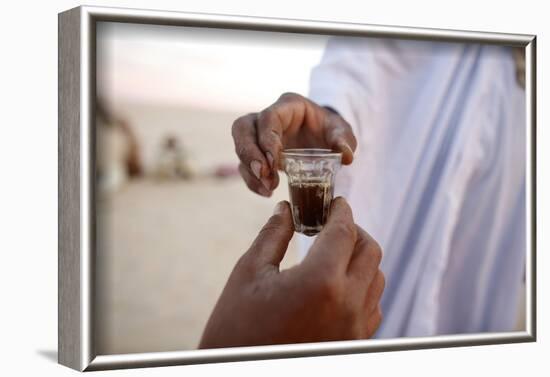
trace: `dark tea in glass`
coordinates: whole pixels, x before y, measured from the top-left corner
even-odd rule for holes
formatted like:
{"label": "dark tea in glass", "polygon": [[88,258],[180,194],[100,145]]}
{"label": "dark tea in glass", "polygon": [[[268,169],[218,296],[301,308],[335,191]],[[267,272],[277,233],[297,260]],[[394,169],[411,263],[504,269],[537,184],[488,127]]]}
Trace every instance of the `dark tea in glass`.
{"label": "dark tea in glass", "polygon": [[288,178],[290,202],[295,230],[308,236],[313,236],[321,231],[327,219],[334,192],[334,177],[341,164],[341,154],[325,149],[290,149],[283,152],[284,169]]}

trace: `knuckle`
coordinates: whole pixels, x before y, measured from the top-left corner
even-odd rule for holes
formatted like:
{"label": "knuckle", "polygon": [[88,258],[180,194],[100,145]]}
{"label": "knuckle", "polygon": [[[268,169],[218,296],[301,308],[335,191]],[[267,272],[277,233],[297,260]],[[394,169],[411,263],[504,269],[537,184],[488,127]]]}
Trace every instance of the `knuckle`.
{"label": "knuckle", "polygon": [[263,147],[268,149],[272,149],[272,147],[275,147],[277,143],[276,140],[275,135],[263,133],[259,135],[258,140],[259,144]]}
{"label": "knuckle", "polygon": [[350,126],[348,124],[349,130],[349,138],[350,146],[354,152],[357,148],[357,140],[353,132],[352,131]]}
{"label": "knuckle", "polygon": [[232,125],[232,135],[235,139],[237,137],[240,130],[245,127],[245,120],[246,116],[241,116],[234,121]]}
{"label": "knuckle", "polygon": [[303,97],[300,95],[296,93],[292,92],[284,92],[279,98],[280,101],[299,101],[303,100]]}
{"label": "knuckle", "polygon": [[353,150],[356,150],[357,148],[357,139],[351,130],[350,129],[351,136],[350,134],[351,148],[352,146]]}
{"label": "knuckle", "polygon": [[276,125],[279,120],[278,116],[275,110],[271,109],[266,109],[261,113],[260,120],[258,124],[258,142],[262,147],[270,149],[278,147],[281,143],[280,136],[276,131]]}
{"label": "knuckle", "polygon": [[384,316],[380,305],[378,305],[375,311],[375,317],[377,321],[378,325],[381,322]]}
{"label": "knuckle", "polygon": [[261,112],[259,116],[259,127],[264,129],[270,125],[276,115],[275,112],[272,107],[268,107]]}
{"label": "knuckle", "polygon": [[381,270],[378,270],[377,275],[377,283],[380,288],[381,291],[383,291],[385,287],[386,283],[386,281],[385,276]]}
{"label": "knuckle", "polygon": [[339,222],[334,225],[334,229],[335,233],[336,233],[342,237],[347,238],[355,238],[356,236],[356,229],[353,223],[346,221],[342,221],[340,222]]}
{"label": "knuckle", "polygon": [[249,159],[250,151],[249,147],[246,144],[242,143],[236,143],[235,148],[235,152],[239,158],[245,162]]}
{"label": "knuckle", "polygon": [[354,134],[351,126],[341,115],[337,114],[330,114],[328,119],[335,119],[334,123],[338,125],[338,130],[340,134],[344,137],[354,152],[357,147],[357,140]]}
{"label": "knuckle", "polygon": [[378,265],[380,263],[383,255],[382,249],[376,240],[371,240],[368,244],[368,249],[371,256]]}
{"label": "knuckle", "polygon": [[255,113],[248,113],[248,114],[241,116],[234,120],[234,121],[231,128],[232,134],[232,135],[236,140],[241,132],[254,125],[254,120],[257,116],[257,114]]}
{"label": "knuckle", "polygon": [[383,319],[383,315],[379,304],[374,311],[370,316],[369,315],[367,326],[367,334],[366,332],[367,337],[369,337],[373,336],[379,327]]}

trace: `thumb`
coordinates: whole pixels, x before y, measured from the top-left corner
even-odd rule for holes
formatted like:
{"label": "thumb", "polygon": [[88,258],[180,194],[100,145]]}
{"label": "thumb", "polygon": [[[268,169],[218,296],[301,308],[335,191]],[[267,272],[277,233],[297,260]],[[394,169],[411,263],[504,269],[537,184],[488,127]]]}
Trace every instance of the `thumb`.
{"label": "thumb", "polygon": [[293,235],[294,230],[291,212],[288,202],[282,201],[277,204],[275,208],[274,213],[269,219],[259,233],[248,252],[255,261],[256,266],[260,267],[269,266],[273,267],[278,271],[279,265],[285,254],[289,243]]}
{"label": "thumb", "polygon": [[332,201],[329,216],[325,225],[322,230],[318,235],[304,261],[306,263],[319,263],[346,271],[357,240],[357,228],[354,222],[352,211],[346,200],[342,197],[337,197]]}

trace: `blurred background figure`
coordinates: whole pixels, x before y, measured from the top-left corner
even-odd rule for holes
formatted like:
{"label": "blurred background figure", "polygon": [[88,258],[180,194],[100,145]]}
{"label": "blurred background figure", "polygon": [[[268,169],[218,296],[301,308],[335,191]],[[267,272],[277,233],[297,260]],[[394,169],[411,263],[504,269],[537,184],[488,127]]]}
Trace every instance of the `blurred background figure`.
{"label": "blurred background figure", "polygon": [[116,190],[122,186],[130,177],[139,177],[142,173],[142,169],[140,151],[137,139],[131,127],[125,120],[119,119],[108,113],[99,99],[96,109],[96,133],[98,150],[96,163],[97,173],[97,181],[100,192],[108,193]]}
{"label": "blurred background figure", "polygon": [[185,149],[176,136],[171,135],[165,138],[158,155],[156,171],[156,177],[161,180],[166,179],[180,179],[189,180],[194,176],[191,168],[188,163]]}

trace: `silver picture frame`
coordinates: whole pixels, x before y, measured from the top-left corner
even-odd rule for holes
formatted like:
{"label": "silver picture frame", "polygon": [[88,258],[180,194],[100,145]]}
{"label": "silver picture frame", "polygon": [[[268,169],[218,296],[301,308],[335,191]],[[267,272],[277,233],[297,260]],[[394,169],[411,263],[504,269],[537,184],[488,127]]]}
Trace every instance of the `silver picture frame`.
{"label": "silver picture frame", "polygon": [[[59,57],[59,108],[59,181],[58,322],[58,363],[80,371],[160,366],[229,361],[359,353],[536,341],[536,35],[527,35],[342,23],[162,11],[83,6],[59,13]],[[333,35],[346,35],[426,40],[472,42],[520,47],[525,49],[526,65],[527,200],[526,309],[525,331],[504,333],[484,333],[428,337],[281,345],[219,349],[108,355],[96,354],[94,344],[94,320],[95,236],[94,155],[95,151],[94,114],[96,91],[95,51],[96,47],[96,24],[103,21],[145,24],[169,25]]]}

